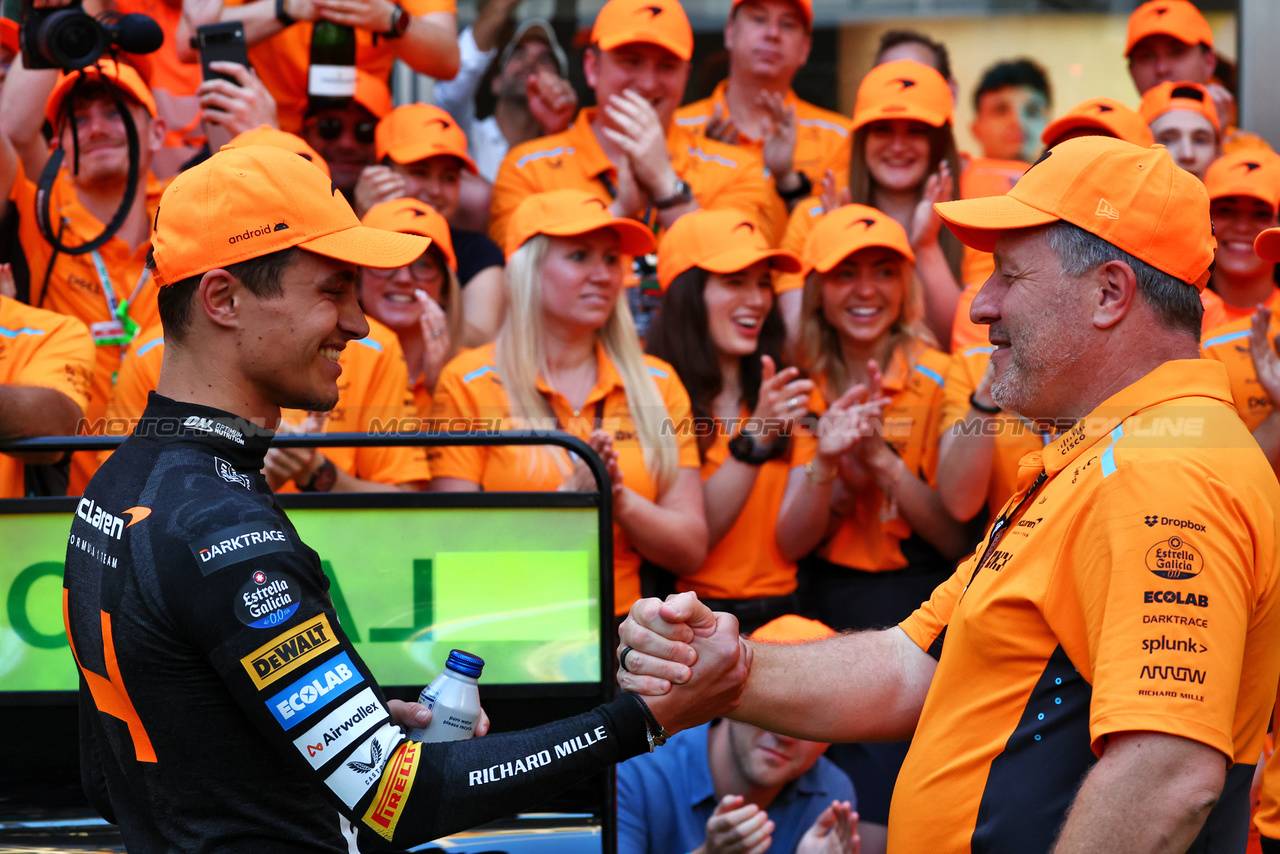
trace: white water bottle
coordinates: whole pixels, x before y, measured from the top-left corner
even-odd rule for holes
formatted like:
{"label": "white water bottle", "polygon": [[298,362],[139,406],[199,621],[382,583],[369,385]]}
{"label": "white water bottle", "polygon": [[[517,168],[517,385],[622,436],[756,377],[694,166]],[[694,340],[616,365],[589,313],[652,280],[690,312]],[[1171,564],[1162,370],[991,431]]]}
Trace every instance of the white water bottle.
{"label": "white water bottle", "polygon": [[484,660],[470,653],[455,649],[450,652],[443,672],[421,692],[418,702],[432,710],[432,719],[426,727],[413,728],[407,736],[412,740],[422,742],[442,742],[468,739],[472,737],[481,712],[478,684],[484,665]]}

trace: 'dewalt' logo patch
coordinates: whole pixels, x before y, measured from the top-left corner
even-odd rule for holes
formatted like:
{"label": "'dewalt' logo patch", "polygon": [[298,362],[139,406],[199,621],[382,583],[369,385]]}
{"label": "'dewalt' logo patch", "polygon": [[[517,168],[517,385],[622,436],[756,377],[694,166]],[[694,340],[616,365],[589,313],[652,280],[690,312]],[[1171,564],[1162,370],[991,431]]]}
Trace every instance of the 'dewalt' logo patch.
{"label": "'dewalt' logo patch", "polygon": [[262,689],[338,644],[326,615],[321,614],[281,634],[240,660],[242,665],[258,689]]}
{"label": "'dewalt' logo patch", "polygon": [[1152,545],[1146,555],[1146,566],[1153,574],[1169,580],[1184,580],[1198,576],[1204,568],[1204,560],[1199,550],[1182,537],[1176,535]]}

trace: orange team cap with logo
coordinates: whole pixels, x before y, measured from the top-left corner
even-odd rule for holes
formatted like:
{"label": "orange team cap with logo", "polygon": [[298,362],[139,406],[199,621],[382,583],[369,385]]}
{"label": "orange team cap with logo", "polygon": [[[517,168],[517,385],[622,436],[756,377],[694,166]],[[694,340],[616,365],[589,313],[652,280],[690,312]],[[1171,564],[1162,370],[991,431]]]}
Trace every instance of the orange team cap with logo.
{"label": "orange team cap with logo", "polygon": [[1226,154],[1214,161],[1207,170],[1204,182],[1210,200],[1239,196],[1257,199],[1266,202],[1274,211],[1280,203],[1280,155],[1268,149],[1256,149],[1250,148]]}
{"label": "orange team cap with logo", "polygon": [[901,225],[878,209],[858,204],[848,204],[824,214],[816,220],[805,242],[801,257],[803,264],[802,272],[806,275],[813,271],[825,274],[837,266],[848,256],[865,248],[882,247],[895,251],[914,264],[915,257],[908,238]]}
{"label": "orange team cap with logo", "polygon": [[1131,15],[1128,22],[1125,56],[1129,56],[1136,44],[1146,37],[1154,35],[1167,35],[1187,45],[1204,44],[1208,49],[1213,49],[1213,33],[1206,19],[1196,6],[1187,0],[1150,0],[1137,8]]}
{"label": "orange team cap with logo", "polygon": [[361,222],[364,226],[406,234],[415,234],[430,238],[432,244],[440,250],[451,270],[457,272],[457,262],[447,221],[433,208],[414,198],[401,198],[378,204],[368,210]]}
{"label": "orange team cap with logo", "polygon": [[157,117],[157,107],[151,91],[139,74],[132,66],[104,57],[95,65],[69,72],[61,73],[46,103],[46,118],[57,129],[64,101],[70,94],[78,79],[82,77],[88,82],[104,80],[143,106],[152,118]]}
{"label": "orange team cap with logo", "polygon": [[757,629],[750,636],[750,640],[774,643],[802,643],[820,640],[836,636],[838,633],[822,622],[792,614],[787,614],[774,619]]}
{"label": "orange team cap with logo", "polygon": [[[813,22],[812,0],[791,0],[792,4],[800,11],[805,20],[807,26],[811,27]],[[733,0],[731,8],[736,10],[739,5],[748,0]]]}
{"label": "orange team cap with logo", "polygon": [[1142,98],[1138,111],[1143,120],[1149,124],[1157,118],[1171,111],[1184,110],[1201,115],[1208,119],[1216,131],[1220,132],[1220,126],[1216,108],[1211,96],[1205,87],[1196,83],[1184,81],[1166,81],[1148,90]]}
{"label": "orange team cap with logo", "polygon": [[295,246],[323,256],[368,267],[389,269],[408,265],[425,251],[431,241],[419,235],[400,234],[362,226],[345,198],[321,171],[296,154],[271,146],[223,148],[207,160],[177,175],[163,193],[154,221],[152,239],[156,281],[165,286],[208,271]]}
{"label": "orange team cap with logo", "polygon": [[913,119],[937,128],[951,121],[954,113],[954,103],[951,91],[945,79],[934,69],[913,60],[905,59],[876,65],[863,79],[858,89],[852,124],[854,130],[876,120]]}
{"label": "orange team cap with logo", "polygon": [[689,61],[693,51],[693,35],[691,25],[684,9],[677,0],[609,0],[598,13],[591,34],[591,43],[606,51],[628,44],[637,43],[653,44],[666,49],[682,60]]}
{"label": "orange team cap with logo", "polygon": [[1067,140],[1044,154],[1006,195],[938,203],[933,206],[962,244],[990,253],[1004,231],[1040,226],[1063,220],[1084,229],[1158,269],[1202,290],[1207,282],[1216,247],[1209,215],[1209,198],[1204,186],[1196,177],[1178,166],[1163,145],[1143,148],[1115,139],[1094,136]]}
{"label": "orange team cap with logo", "polygon": [[436,106],[418,103],[398,106],[378,122],[375,133],[376,156],[380,160],[388,156],[397,163],[409,164],[437,156],[452,156],[458,158],[469,172],[478,173],[477,167],[467,153],[467,137],[450,114]]}
{"label": "orange team cap with logo", "polygon": [[802,269],[799,257],[790,252],[772,248],[756,222],[748,215],[728,209],[712,210],[703,209],[681,216],[664,234],[659,242],[657,272],[659,284],[664,291],[677,276],[693,268],[699,268],[718,274],[736,273],[761,261],[768,260],[771,268],[786,273],[798,273]]}
{"label": "orange team cap with logo", "polygon": [[394,106],[391,92],[386,82],[363,69],[357,68],[357,77],[356,88],[353,99],[371,113],[375,118],[380,120],[389,114]]}
{"label": "orange team cap with logo", "polygon": [[1095,129],[1101,133],[1095,135],[1111,136],[1144,147],[1149,147],[1154,141],[1149,125],[1136,111],[1119,101],[1104,97],[1086,99],[1046,126],[1041,136],[1042,143],[1051,148],[1067,133],[1082,129]]}
{"label": "orange team cap with logo", "polygon": [[613,229],[620,238],[620,251],[628,255],[641,256],[655,252],[656,243],[652,232],[639,221],[614,216],[604,201],[586,191],[567,189],[528,195],[517,207],[508,224],[505,249],[507,259],[530,238],[539,234],[562,237],[575,236],[606,228]]}
{"label": "orange team cap with logo", "polygon": [[0,18],[0,45],[14,53],[20,52],[19,33],[19,26],[17,22],[9,18]]}
{"label": "orange team cap with logo", "polygon": [[326,177],[330,176],[330,169],[322,156],[301,137],[264,124],[257,128],[245,131],[232,138],[224,147],[237,148],[254,145],[268,145],[290,151],[311,162],[323,172]]}

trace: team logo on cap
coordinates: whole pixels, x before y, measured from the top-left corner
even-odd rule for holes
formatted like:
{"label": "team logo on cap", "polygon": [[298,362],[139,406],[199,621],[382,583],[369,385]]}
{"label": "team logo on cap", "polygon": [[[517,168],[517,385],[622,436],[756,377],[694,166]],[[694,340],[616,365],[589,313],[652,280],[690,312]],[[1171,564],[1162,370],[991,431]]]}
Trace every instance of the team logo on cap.
{"label": "team logo on cap", "polygon": [[424,126],[428,126],[433,123],[438,123],[442,130],[448,130],[452,125],[450,122],[442,118],[433,118],[426,121]]}
{"label": "team logo on cap", "polygon": [[1114,111],[1114,108],[1108,105],[1102,104],[1097,105],[1097,109],[1099,113],[1108,113]]}
{"label": "team logo on cap", "polygon": [[408,207],[407,211],[415,217],[421,217],[426,216],[426,212],[422,210],[412,207]]}
{"label": "team logo on cap", "polygon": [[652,19],[663,13],[664,9],[662,7],[654,5],[649,5],[636,10],[637,13],[645,11],[648,11]]}
{"label": "team logo on cap", "polygon": [[738,229],[745,228],[750,232],[753,233],[755,232],[755,228],[754,224],[748,221],[743,221],[734,226],[733,231],[737,231]]}
{"label": "team logo on cap", "polygon": [[1157,7],[1154,11],[1157,16],[1163,16],[1169,11],[1168,7]]}
{"label": "team logo on cap", "polygon": [[876,220],[868,217],[866,218],[861,218],[850,222],[846,227],[846,229],[850,228],[854,225],[859,224],[863,224],[865,228],[869,229],[876,224]]}
{"label": "team logo on cap", "polygon": [[331,182],[331,193],[335,196],[339,194],[339,190],[336,186],[336,183]]}
{"label": "team logo on cap", "polygon": [[893,83],[901,83],[901,89],[904,91],[909,88],[913,87],[918,84],[916,80],[905,78],[896,78],[888,82]]}
{"label": "team logo on cap", "polygon": [[1108,201],[1104,198],[1100,198],[1094,215],[1114,220],[1118,220],[1120,217],[1119,211]]}
{"label": "team logo on cap", "polygon": [[1251,161],[1247,161],[1237,165],[1246,168],[1247,172],[1251,173],[1255,170],[1262,167],[1260,163]]}
{"label": "team logo on cap", "polygon": [[599,206],[603,210],[607,210],[607,207],[603,201],[603,200],[594,197],[584,200],[583,203],[585,205],[589,205],[594,204]]}

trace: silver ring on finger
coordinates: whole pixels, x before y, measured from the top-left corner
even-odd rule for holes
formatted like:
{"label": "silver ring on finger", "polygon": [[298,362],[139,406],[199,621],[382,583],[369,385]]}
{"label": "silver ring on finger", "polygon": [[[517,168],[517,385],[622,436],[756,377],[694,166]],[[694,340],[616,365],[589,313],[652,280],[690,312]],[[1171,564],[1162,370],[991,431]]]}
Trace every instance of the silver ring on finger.
{"label": "silver ring on finger", "polygon": [[440,337],[443,333],[443,329],[435,329],[431,331],[432,338],[436,338]]}
{"label": "silver ring on finger", "polygon": [[802,398],[798,396],[789,399],[788,404],[789,408],[795,408],[802,402]]}

